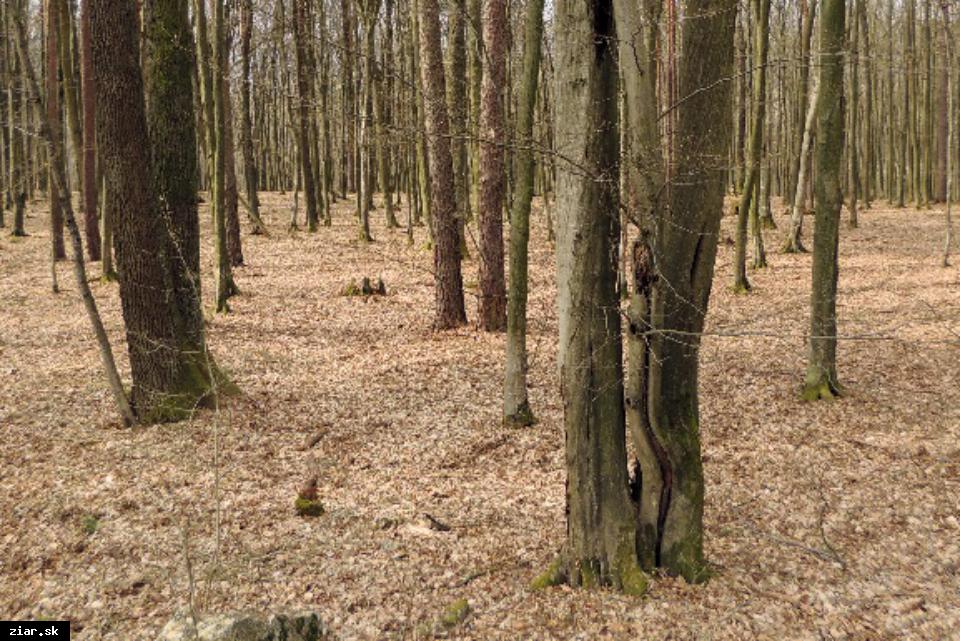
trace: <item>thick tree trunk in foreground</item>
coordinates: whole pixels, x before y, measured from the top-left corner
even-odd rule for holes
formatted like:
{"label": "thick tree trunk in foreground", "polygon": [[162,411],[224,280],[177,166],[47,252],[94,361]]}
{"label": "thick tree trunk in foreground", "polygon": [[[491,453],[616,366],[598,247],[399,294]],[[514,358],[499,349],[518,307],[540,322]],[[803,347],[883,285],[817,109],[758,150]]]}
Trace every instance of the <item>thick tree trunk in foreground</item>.
{"label": "thick tree trunk in foreground", "polygon": [[811,301],[811,315],[808,362],[803,392],[803,397],[808,400],[831,398],[840,392],[836,369],[836,299],[839,267],[838,262],[839,225],[842,202],[841,184],[844,131],[843,94],[843,58],[845,27],[845,0],[825,0],[820,27],[819,73],[820,77],[817,107],[816,176],[816,223],[814,239]]}
{"label": "thick tree trunk in foreground", "polygon": [[612,2],[608,0],[560,0],[557,6],[556,136],[559,161],[557,182],[557,263],[561,380],[566,436],[566,470],[567,538],[559,574],[572,585],[587,587],[607,585],[634,595],[644,592],[648,582],[639,564],[636,546],[639,526],[629,492],[626,459],[625,421],[621,363],[622,353],[615,245],[619,237],[619,204],[617,104],[618,77]]}
{"label": "thick tree trunk in foreground", "polygon": [[683,26],[682,55],[679,72],[679,93],[686,98],[679,107],[675,175],[686,177],[671,188],[671,204],[656,230],[654,252],[658,275],[652,298],[652,330],[648,393],[650,422],[656,442],[654,450],[662,450],[664,489],[656,555],[659,566],[690,581],[704,580],[708,573],[703,556],[703,508],[704,484],[701,459],[698,391],[699,337],[702,332],[712,284],[724,190],[724,162],[729,132],[725,124],[730,104],[730,84],[723,81],[732,73],[735,0],[707,0],[688,7]]}
{"label": "thick tree trunk in foreground", "polygon": [[192,49],[181,45],[191,38],[187,0],[146,0],[144,4],[145,48],[143,59],[146,90],[146,114],[150,143],[153,184],[160,206],[160,215],[165,227],[163,237],[166,261],[176,313],[176,333],[181,351],[198,364],[197,370],[191,373],[201,387],[212,388],[218,373],[207,353],[204,334],[204,322],[201,307],[200,254],[200,235],[197,202],[197,179],[199,174],[192,77],[194,61]]}
{"label": "thick tree trunk in foreground", "polygon": [[[480,120],[480,157],[481,181],[478,220],[480,244],[478,325],[482,330],[494,332],[504,331],[506,324],[506,295],[504,277],[504,262],[502,221],[505,182],[504,161],[504,121],[502,92],[506,62],[507,28],[505,0],[486,0],[484,4],[483,35],[487,64],[482,77],[482,108]],[[459,197],[468,198],[465,190]],[[466,174],[465,165],[460,168]]]}
{"label": "thick tree trunk in foreground", "polygon": [[136,7],[126,0],[98,0],[91,7],[93,65],[98,96],[97,126],[102,135],[102,158],[110,199],[116,203],[116,260],[120,278],[120,292],[133,380],[131,399],[138,421],[145,423],[185,418],[210,393],[201,356],[183,350],[179,312],[170,291],[171,276],[166,253],[168,233],[154,186],[151,160],[144,152],[144,141],[148,140],[140,62]]}
{"label": "thick tree trunk in foreground", "polygon": [[508,302],[504,393],[504,422],[524,427],[533,424],[535,419],[528,400],[527,383],[526,316],[528,284],[529,221],[534,181],[533,126],[540,68],[543,21],[543,0],[528,0],[526,10],[522,76],[517,116],[516,134],[519,146],[515,156],[517,185],[514,194],[510,219],[510,281]]}
{"label": "thick tree trunk in foreground", "polygon": [[431,183],[431,202],[434,245],[435,311],[434,329],[449,329],[466,323],[461,266],[460,242],[457,226],[457,217],[446,96],[437,0],[418,0],[420,18],[419,31],[422,60],[421,75],[425,107],[427,142]]}

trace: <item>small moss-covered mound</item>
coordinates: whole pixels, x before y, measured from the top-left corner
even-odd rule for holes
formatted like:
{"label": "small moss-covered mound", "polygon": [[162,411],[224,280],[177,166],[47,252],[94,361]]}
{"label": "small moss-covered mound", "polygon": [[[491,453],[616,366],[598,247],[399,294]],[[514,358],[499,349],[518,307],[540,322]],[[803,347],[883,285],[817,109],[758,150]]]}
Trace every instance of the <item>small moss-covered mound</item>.
{"label": "small moss-covered mound", "polygon": [[449,628],[457,626],[464,621],[471,612],[471,608],[467,599],[462,598],[453,602],[444,609],[439,622],[445,627]]}
{"label": "small moss-covered mound", "polygon": [[316,517],[322,515],[325,511],[323,504],[319,499],[312,499],[300,497],[297,497],[294,503],[295,510],[299,516],[310,517]]}

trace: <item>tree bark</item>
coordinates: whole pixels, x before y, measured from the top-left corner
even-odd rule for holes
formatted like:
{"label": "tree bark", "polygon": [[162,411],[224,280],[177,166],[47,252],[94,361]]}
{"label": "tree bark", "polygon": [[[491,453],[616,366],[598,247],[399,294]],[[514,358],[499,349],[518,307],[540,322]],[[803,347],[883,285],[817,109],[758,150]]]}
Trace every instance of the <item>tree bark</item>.
{"label": "tree bark", "polygon": [[529,222],[534,183],[533,123],[539,79],[543,25],[543,0],[528,0],[526,8],[522,76],[518,106],[516,136],[520,146],[515,157],[517,182],[510,217],[510,281],[508,302],[504,392],[504,423],[520,426],[530,426],[536,421],[529,403],[527,389],[526,310],[527,306]]}
{"label": "tree bark", "polygon": [[[47,19],[46,38],[46,53],[45,58],[47,67],[46,80],[46,121],[51,129],[51,136],[58,140],[62,140],[62,115],[60,106],[58,77],[59,61],[58,37],[59,31],[59,11],[55,0],[45,0],[45,14]],[[57,187],[52,174],[54,170],[52,164],[48,169],[48,176],[47,180],[51,230],[52,250],[52,257],[54,261],[62,260],[66,257],[64,241],[64,226],[62,209]]]}
{"label": "tree bark", "polygon": [[419,32],[422,58],[421,73],[425,107],[427,140],[431,185],[432,222],[434,242],[435,312],[434,329],[450,329],[466,323],[461,266],[460,240],[457,228],[457,211],[450,143],[440,31],[438,0],[418,0],[420,17]]}
{"label": "tree bark", "polygon": [[209,398],[211,391],[200,356],[183,349],[180,314],[171,291],[172,277],[167,260],[167,239],[169,235],[153,180],[154,174],[150,157],[144,153],[143,142],[149,140],[144,105],[137,15],[135,6],[125,0],[99,0],[91,5],[91,24],[93,65],[98,96],[97,128],[102,134],[102,158],[110,199],[116,203],[116,256],[120,279],[120,293],[133,379],[131,402],[139,423],[184,419],[200,403]]}
{"label": "tree bark", "polygon": [[844,133],[843,88],[845,21],[845,0],[824,0],[820,31],[819,71],[820,75],[817,109],[816,174],[816,223],[814,240],[809,347],[808,362],[803,392],[803,397],[808,400],[835,397],[840,391],[836,367],[836,299],[839,268],[838,262],[839,224],[842,203],[841,182]]}
{"label": "tree bark", "polygon": [[563,576],[573,586],[589,587],[606,585],[633,595],[644,592],[648,582],[639,565],[636,545],[639,527],[628,490],[623,389],[621,363],[622,354],[616,252],[619,233],[618,155],[616,38],[611,0],[559,0],[556,9],[557,77],[557,152],[562,159],[557,170],[557,267],[560,338],[559,351],[565,431],[567,530]]}
{"label": "tree bark", "polygon": [[90,18],[91,4],[94,0],[81,0],[81,86],[83,121],[82,137],[83,157],[82,165],[83,181],[83,207],[88,258],[92,261],[101,260],[101,254],[111,252],[112,248],[102,241],[97,219],[97,200],[98,184],[96,164],[95,97],[92,61],[92,54]]}
{"label": "tree bark", "polygon": [[[506,295],[504,279],[503,227],[502,223],[504,195],[504,120],[502,95],[506,62],[506,48],[507,28],[505,0],[485,0],[483,14],[483,37],[487,64],[482,77],[482,106],[480,122],[481,141],[480,146],[481,184],[478,217],[480,244],[478,325],[483,331],[502,332],[506,325]],[[465,189],[461,194],[461,198],[467,198]],[[460,167],[466,175],[466,164]]]}

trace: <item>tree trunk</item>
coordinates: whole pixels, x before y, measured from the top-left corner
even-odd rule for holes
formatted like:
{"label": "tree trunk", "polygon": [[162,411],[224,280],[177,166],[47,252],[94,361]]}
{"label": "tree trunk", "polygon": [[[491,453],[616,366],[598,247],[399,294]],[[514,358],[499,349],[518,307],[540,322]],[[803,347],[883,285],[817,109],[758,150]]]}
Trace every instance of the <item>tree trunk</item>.
{"label": "tree trunk", "polygon": [[[97,128],[102,134],[104,172],[110,196],[120,215],[116,221],[117,261],[120,278],[120,292],[133,380],[131,395],[132,405],[139,421],[144,423],[185,418],[203,400],[209,398],[211,390],[200,355],[185,351],[182,347],[180,315],[170,289],[172,278],[167,261],[167,239],[171,231],[166,228],[158,196],[154,188],[152,162],[143,149],[144,141],[149,140],[144,107],[136,8],[125,0],[99,0],[91,6],[92,48],[96,87],[98,93]],[[183,82],[189,81],[189,74],[183,74]]]}
{"label": "tree trunk", "polygon": [[820,83],[817,106],[816,179],[816,223],[814,239],[809,352],[803,395],[808,400],[831,398],[840,392],[836,369],[836,301],[838,274],[839,221],[842,202],[841,183],[844,130],[843,95],[843,60],[845,29],[845,0],[824,0],[820,31],[819,73]]}
{"label": "tree trunk", "polygon": [[[482,106],[480,122],[481,143],[480,148],[481,182],[478,221],[480,244],[478,324],[483,331],[502,332],[506,325],[506,301],[502,223],[504,195],[504,119],[502,94],[506,61],[506,44],[507,32],[505,0],[485,0],[483,12],[483,38],[487,62],[482,79]],[[466,190],[459,194],[466,199]],[[465,164],[460,167],[466,173]]]}
{"label": "tree trunk", "polygon": [[510,217],[510,280],[507,317],[504,395],[504,423],[520,426],[530,426],[536,421],[529,403],[527,389],[526,310],[527,306],[529,222],[534,181],[533,125],[539,77],[543,26],[543,0],[528,0],[526,8],[522,76],[518,106],[516,136],[520,146],[515,156],[517,181]]}
{"label": "tree trunk", "polygon": [[[747,164],[741,198],[737,208],[738,215],[736,239],[734,292],[746,292],[751,288],[746,272],[746,250],[748,222],[752,222],[757,217],[750,214],[757,189],[763,145],[766,95],[766,66],[769,38],[769,16],[771,0],[751,0],[751,7],[756,21],[754,37],[753,109],[747,154]],[[765,266],[759,222],[752,224],[754,235],[759,241],[755,253],[755,266]]]}
{"label": "tree trunk", "polygon": [[[62,140],[62,115],[60,107],[58,75],[59,59],[58,39],[59,29],[59,11],[55,0],[45,0],[45,14],[47,19],[46,38],[46,53],[45,58],[47,66],[46,81],[46,121],[51,129],[50,134],[58,141]],[[65,260],[64,225],[60,199],[52,173],[55,168],[49,166],[47,183],[49,196],[52,249],[53,261]]]}
{"label": "tree trunk", "polygon": [[799,165],[793,203],[791,211],[790,230],[785,240],[783,249],[784,253],[798,253],[807,251],[802,242],[802,229],[804,212],[805,190],[809,168],[809,150],[812,142],[818,98],[818,75],[814,74],[811,79],[812,88],[809,93],[808,106],[804,123]]}
{"label": "tree trunk", "polygon": [[102,241],[97,222],[97,198],[98,184],[96,164],[95,97],[93,79],[90,16],[92,0],[81,0],[81,86],[83,121],[82,137],[83,157],[82,167],[83,179],[83,207],[88,258],[92,261],[101,260],[101,253],[110,253],[112,249],[109,244]]}
{"label": "tree trunk", "polygon": [[419,26],[420,48],[422,54],[421,77],[424,97],[426,121],[426,134],[430,166],[432,219],[434,246],[435,309],[434,329],[449,329],[466,323],[461,266],[460,242],[457,227],[457,212],[450,144],[440,30],[439,12],[437,0],[419,0],[420,22]]}
{"label": "tree trunk", "polygon": [[294,12],[294,31],[296,55],[298,101],[298,124],[299,128],[298,143],[308,231],[315,232],[318,227],[318,218],[310,136],[311,111],[310,106],[310,71],[308,63],[306,20],[308,13],[307,0],[293,0]]}
{"label": "tree trunk", "polygon": [[[8,111],[7,124],[9,132],[10,148],[9,177],[14,211],[13,228],[11,235],[15,237],[23,237],[27,236],[24,226],[27,191],[28,173],[26,169],[26,157],[23,131],[27,131],[26,118],[28,110],[21,100],[23,89],[21,64],[17,56],[12,56],[10,62],[8,92]],[[21,0],[16,0],[6,6],[6,28],[8,34],[15,34],[15,21],[19,19],[22,11]]]}
{"label": "tree trunk", "polygon": [[557,152],[563,160],[558,167],[557,198],[557,268],[560,335],[559,352],[566,441],[566,484],[567,530],[563,576],[571,585],[587,587],[606,585],[633,595],[644,592],[648,582],[639,565],[636,546],[639,528],[628,487],[621,359],[622,355],[616,253],[619,234],[617,75],[613,7],[611,0],[574,1],[560,0],[556,8],[557,78]]}
{"label": "tree trunk", "polygon": [[254,155],[253,132],[251,117],[251,78],[250,57],[252,26],[252,0],[244,0],[240,8],[241,50],[241,144],[243,156],[243,170],[247,209],[252,227],[251,234],[266,234],[266,228],[260,217],[258,191],[258,174]]}

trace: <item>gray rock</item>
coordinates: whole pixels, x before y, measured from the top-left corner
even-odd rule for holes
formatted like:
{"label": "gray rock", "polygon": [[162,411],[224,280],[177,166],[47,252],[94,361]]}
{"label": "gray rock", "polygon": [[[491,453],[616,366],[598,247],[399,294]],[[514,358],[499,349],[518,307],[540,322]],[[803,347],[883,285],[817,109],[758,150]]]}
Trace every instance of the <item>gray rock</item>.
{"label": "gray rock", "polygon": [[161,631],[158,641],[325,641],[332,638],[316,613],[304,612],[287,615],[274,615],[265,617],[249,614],[221,614],[198,617],[196,628],[189,614],[179,613],[170,620]]}

